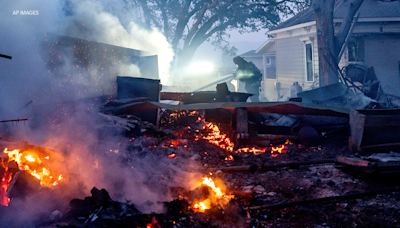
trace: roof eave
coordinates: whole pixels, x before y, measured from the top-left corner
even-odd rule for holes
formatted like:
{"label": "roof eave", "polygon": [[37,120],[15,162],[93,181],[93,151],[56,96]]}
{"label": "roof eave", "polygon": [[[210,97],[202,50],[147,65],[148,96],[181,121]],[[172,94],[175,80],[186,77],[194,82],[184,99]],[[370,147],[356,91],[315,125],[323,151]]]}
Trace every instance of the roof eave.
{"label": "roof eave", "polygon": [[[375,17],[373,18],[358,18],[357,22],[376,22],[393,21],[400,21],[400,17]],[[343,19],[341,18],[337,18],[332,21],[334,22],[342,22]]]}
{"label": "roof eave", "polygon": [[267,34],[270,35],[276,34],[282,32],[304,27],[315,25],[317,23],[314,21],[309,22],[300,24],[299,24],[292,26],[288,27],[275,30],[268,31]]}
{"label": "roof eave", "polygon": [[256,51],[255,53],[259,53],[260,52],[264,49],[275,43],[275,40],[273,39],[269,39],[261,45]]}
{"label": "roof eave", "polygon": [[[267,34],[270,35],[276,34],[278,33],[287,31],[299,28],[315,25],[317,23],[314,21],[310,21],[312,22],[303,23],[288,27],[275,30],[268,31]],[[378,17],[380,18],[374,17],[376,18],[360,18],[359,17],[358,22],[374,22],[393,21],[400,21],[400,17]],[[342,22],[343,19],[339,18],[335,19],[334,18],[333,22]]]}

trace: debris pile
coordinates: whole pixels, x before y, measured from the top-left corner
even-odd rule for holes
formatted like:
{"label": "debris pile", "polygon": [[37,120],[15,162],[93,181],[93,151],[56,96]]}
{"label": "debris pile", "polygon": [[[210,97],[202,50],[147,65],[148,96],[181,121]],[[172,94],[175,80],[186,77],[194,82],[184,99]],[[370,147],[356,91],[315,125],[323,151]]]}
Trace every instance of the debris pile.
{"label": "debris pile", "polygon": [[[178,111],[165,110],[162,114],[159,128],[132,115],[121,115],[115,116],[100,114],[106,128],[116,127],[125,131],[125,140],[114,149],[108,152],[108,156],[116,157],[121,167],[134,168],[146,174],[145,181],[147,186],[156,186],[169,196],[169,200],[158,202],[147,202],[143,205],[114,198],[108,193],[112,190],[92,188],[90,196],[83,199],[69,199],[67,205],[55,205],[30,224],[40,227],[201,227],[272,227],[276,226],[291,227],[296,226],[323,227],[353,226],[366,227],[370,224],[393,224],[400,208],[396,200],[400,199],[399,189],[393,181],[389,184],[380,178],[376,179],[358,173],[354,174],[337,166],[335,162],[343,163],[343,156],[347,162],[353,153],[348,150],[347,140],[349,133],[347,128],[341,128],[325,135],[315,147],[304,146],[299,139],[291,140],[287,139],[282,143],[260,146],[257,141],[232,139],[223,126],[207,121],[199,111]],[[69,158],[52,151],[30,145],[26,145],[17,151],[6,150],[2,159],[2,186],[3,200],[1,209],[3,216],[9,215],[31,198],[24,196],[48,195],[53,201],[66,200],[53,191],[43,190],[46,185],[55,185],[62,189],[66,186],[54,183],[70,183],[69,173],[51,169],[54,162],[47,164],[46,161],[53,158],[58,161]],[[397,162],[397,157],[392,153],[390,157],[370,156],[368,162]],[[34,171],[33,166],[25,167],[34,161],[38,163],[34,166],[47,173],[41,166],[48,167],[52,178],[37,176],[38,171]],[[150,212],[155,205],[162,206],[163,212]],[[13,223],[0,215],[0,222],[7,225]],[[383,217],[368,216],[374,213]]]}

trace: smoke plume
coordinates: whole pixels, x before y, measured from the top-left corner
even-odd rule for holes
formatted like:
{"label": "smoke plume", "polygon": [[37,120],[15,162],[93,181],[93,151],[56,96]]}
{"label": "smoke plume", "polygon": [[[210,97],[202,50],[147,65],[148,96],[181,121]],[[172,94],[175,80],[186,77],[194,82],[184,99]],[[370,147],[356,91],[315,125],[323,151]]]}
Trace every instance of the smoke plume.
{"label": "smoke plume", "polygon": [[[117,75],[132,76],[140,76],[140,71],[136,65],[129,62],[119,62],[110,66],[116,60],[111,57],[104,57],[105,66],[89,65],[94,56],[81,56],[82,60],[78,59],[75,48],[70,46],[58,47],[60,36],[66,36],[91,41],[146,51],[147,55],[158,55],[159,75],[162,83],[167,83],[169,79],[169,67],[174,55],[169,43],[159,30],[144,30],[132,22],[126,27],[122,26],[117,17],[106,11],[99,1],[68,1],[38,0],[17,0],[1,4],[0,11],[0,53],[12,56],[12,60],[0,58],[0,115],[2,119],[28,118],[27,124],[1,128],[1,137],[7,136],[12,141],[24,141],[64,153],[68,158],[64,166],[74,175],[72,186],[78,186],[87,196],[92,187],[106,188],[114,199],[130,201],[146,212],[162,212],[162,207],[156,202],[171,200],[166,190],[167,186],[177,184],[172,177],[166,178],[162,175],[173,171],[175,176],[185,179],[190,175],[169,164],[164,160],[157,158],[136,158],[133,162],[135,166],[127,166],[121,163],[121,155],[126,152],[124,147],[128,139],[121,137],[122,131],[116,130],[111,131],[105,130],[104,123],[97,113],[102,100],[94,98],[88,102],[88,97],[115,95],[115,80]],[[36,10],[39,15],[22,15],[15,12],[25,10]],[[120,153],[108,152],[118,147]],[[105,67],[108,73],[101,73]]]}

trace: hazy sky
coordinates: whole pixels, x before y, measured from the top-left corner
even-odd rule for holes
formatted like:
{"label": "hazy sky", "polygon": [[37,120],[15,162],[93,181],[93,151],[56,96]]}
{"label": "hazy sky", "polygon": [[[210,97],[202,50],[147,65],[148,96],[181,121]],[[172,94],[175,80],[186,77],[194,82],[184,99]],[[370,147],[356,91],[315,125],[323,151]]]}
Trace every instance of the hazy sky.
{"label": "hazy sky", "polygon": [[[237,54],[239,55],[249,51],[258,49],[267,39],[266,32],[269,30],[263,30],[253,33],[248,33],[240,34],[239,32],[235,31],[230,32],[231,36],[228,40],[231,45],[235,46],[238,50]],[[213,50],[215,49],[210,42],[204,42],[199,48],[196,52],[195,57],[194,55],[193,61],[210,61],[219,62],[221,58],[221,52],[218,50]]]}

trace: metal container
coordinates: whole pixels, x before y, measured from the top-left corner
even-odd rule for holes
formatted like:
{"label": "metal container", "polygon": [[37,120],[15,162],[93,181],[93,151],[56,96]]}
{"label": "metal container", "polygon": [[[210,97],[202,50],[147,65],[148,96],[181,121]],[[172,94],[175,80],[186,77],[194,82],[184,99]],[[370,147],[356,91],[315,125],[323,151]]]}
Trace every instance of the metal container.
{"label": "metal container", "polygon": [[298,96],[298,94],[302,92],[302,87],[297,83],[299,82],[294,82],[292,86],[291,87],[291,98],[294,98]]}
{"label": "metal container", "polygon": [[[118,76],[117,79],[118,90],[117,93],[117,98],[120,99],[135,98],[144,97],[149,98],[150,101],[154,101],[158,102],[160,98],[160,80],[148,79],[144,78],[126,77]],[[132,113],[134,115],[140,118],[145,121],[148,121],[156,125],[157,125],[157,116],[158,110],[151,110],[149,111],[140,111]]]}

